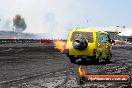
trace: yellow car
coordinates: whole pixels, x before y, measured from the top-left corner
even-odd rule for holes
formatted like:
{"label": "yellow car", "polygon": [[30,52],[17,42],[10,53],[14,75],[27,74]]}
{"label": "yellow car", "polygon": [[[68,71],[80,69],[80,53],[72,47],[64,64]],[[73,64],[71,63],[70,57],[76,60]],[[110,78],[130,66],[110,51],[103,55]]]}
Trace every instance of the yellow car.
{"label": "yellow car", "polygon": [[92,29],[75,29],[71,31],[68,37],[66,46],[67,50],[66,51],[71,63],[76,63],[76,60],[80,58],[81,58],[81,61],[86,61],[87,59],[91,59],[97,62],[101,62],[102,60],[106,60],[104,61],[109,62],[111,60],[112,56],[112,42],[113,42],[115,41],[111,41],[111,40],[108,33],[100,31],[99,31]]}

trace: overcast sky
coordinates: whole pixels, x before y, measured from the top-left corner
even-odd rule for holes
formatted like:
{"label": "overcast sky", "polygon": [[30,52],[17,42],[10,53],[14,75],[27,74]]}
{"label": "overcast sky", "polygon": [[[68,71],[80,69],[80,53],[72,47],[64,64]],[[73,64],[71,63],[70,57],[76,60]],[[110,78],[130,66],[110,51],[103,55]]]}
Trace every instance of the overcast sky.
{"label": "overcast sky", "polygon": [[[13,18],[16,14],[20,14],[25,20],[28,26],[25,32],[36,33],[48,33],[55,36],[60,37],[68,36],[67,35],[67,34],[71,28],[80,27],[85,27],[83,28],[92,27],[90,26],[94,27],[99,26],[97,27],[108,26],[123,26],[132,27],[132,0],[0,0],[0,26],[3,26],[6,22],[7,24],[11,22]],[[7,27],[6,26],[4,30],[6,30]],[[10,22],[6,21],[9,20]],[[5,27],[0,27],[3,28]]]}

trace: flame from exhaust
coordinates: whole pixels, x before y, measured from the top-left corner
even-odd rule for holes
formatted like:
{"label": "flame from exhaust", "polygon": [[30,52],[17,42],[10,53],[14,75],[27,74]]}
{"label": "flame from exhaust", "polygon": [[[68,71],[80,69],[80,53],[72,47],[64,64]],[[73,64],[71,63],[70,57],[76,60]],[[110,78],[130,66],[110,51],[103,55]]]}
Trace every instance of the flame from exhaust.
{"label": "flame from exhaust", "polygon": [[79,65],[78,72],[79,70],[79,75],[82,76],[84,76],[86,74],[85,69],[84,69],[80,66]]}
{"label": "flame from exhaust", "polygon": [[62,53],[65,51],[66,44],[67,43],[61,40],[55,40],[54,43],[54,48],[57,49]]}

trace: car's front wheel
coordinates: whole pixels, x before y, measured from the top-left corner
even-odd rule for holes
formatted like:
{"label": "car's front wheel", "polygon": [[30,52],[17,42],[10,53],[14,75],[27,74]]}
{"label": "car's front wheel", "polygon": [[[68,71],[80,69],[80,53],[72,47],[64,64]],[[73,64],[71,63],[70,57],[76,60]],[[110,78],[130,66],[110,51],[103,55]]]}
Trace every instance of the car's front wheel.
{"label": "car's front wheel", "polygon": [[112,55],[110,54],[109,53],[105,61],[105,62],[109,63],[112,58]]}
{"label": "car's front wheel", "polygon": [[102,56],[101,52],[98,56],[98,58],[93,59],[93,62],[97,64],[102,62]]}
{"label": "car's front wheel", "polygon": [[97,60],[99,64],[100,63],[102,62],[102,54],[100,53]]}

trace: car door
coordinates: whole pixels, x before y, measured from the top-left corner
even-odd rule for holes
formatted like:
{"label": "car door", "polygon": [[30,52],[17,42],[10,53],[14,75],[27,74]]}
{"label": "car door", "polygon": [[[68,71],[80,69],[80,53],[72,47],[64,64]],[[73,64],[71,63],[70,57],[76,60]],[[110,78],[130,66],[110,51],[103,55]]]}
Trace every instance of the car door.
{"label": "car door", "polygon": [[102,41],[102,37],[101,33],[98,33],[97,31],[97,55],[100,53],[102,53],[103,49],[102,50],[103,45]]}
{"label": "car door", "polygon": [[103,45],[102,49],[103,47],[103,53],[102,54],[103,58],[106,58],[109,52],[109,45],[108,38],[107,34],[103,33],[102,34],[102,47]]}
{"label": "car door", "polygon": [[106,34],[107,40],[108,45],[107,43],[108,47],[106,48],[107,54],[107,55],[112,53],[112,45],[111,40],[109,34]]}

